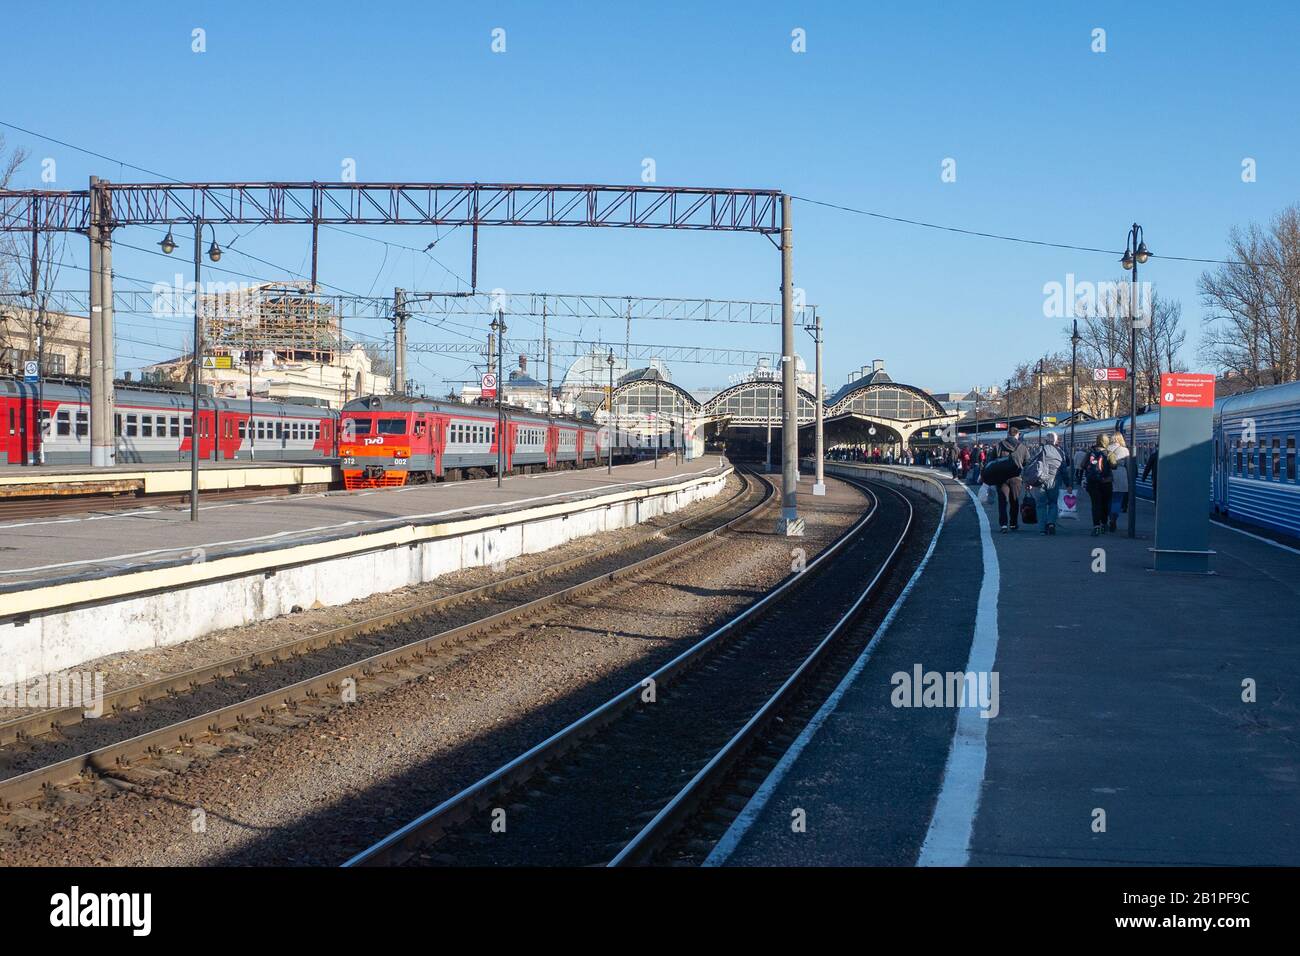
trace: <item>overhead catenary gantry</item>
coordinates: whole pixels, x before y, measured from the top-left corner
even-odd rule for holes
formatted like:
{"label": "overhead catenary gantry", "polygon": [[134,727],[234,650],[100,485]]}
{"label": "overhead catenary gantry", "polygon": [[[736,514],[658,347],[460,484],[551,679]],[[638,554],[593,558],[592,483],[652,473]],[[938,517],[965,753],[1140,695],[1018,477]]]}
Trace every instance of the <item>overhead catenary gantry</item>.
{"label": "overhead catenary gantry", "polygon": [[[639,360],[661,359],[667,362],[717,365],[752,366],[760,361],[778,359],[778,353],[751,350],[658,344],[628,343],[619,347],[629,358]],[[547,342],[559,356],[578,357],[591,352],[597,344],[589,340],[552,338],[547,340],[535,339],[507,339],[502,346],[503,351],[531,355],[542,354]],[[413,354],[471,355],[482,356],[487,351],[484,344],[468,341],[407,343],[407,351]],[[598,349],[604,355],[605,347]]]}
{"label": "overhead catenary gantry", "polygon": [[112,230],[128,226],[194,224],[197,233],[204,224],[301,224],[313,227],[312,282],[316,281],[316,233],[321,225],[399,225],[471,227],[494,226],[610,227],[758,233],[778,243],[781,254],[782,322],[781,360],[785,385],[782,517],[778,529],[787,534],[802,534],[796,503],[797,460],[795,401],[793,247],[789,196],[773,190],[633,185],[552,184],[243,182],[138,184],[111,183],[92,177],[88,190],[0,190],[0,232],[78,232],[87,235],[91,246],[90,286],[92,465],[113,465],[112,403],[111,334],[111,259]]}

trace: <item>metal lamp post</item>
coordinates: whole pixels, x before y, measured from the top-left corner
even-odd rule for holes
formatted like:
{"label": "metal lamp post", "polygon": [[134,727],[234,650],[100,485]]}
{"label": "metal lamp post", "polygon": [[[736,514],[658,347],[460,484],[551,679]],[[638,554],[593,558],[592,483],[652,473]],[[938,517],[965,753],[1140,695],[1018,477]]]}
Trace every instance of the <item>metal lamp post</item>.
{"label": "metal lamp post", "polygon": [[661,436],[659,415],[660,417],[660,381],[657,377],[655,380],[655,407],[654,420],[655,442],[654,469],[657,469],[660,453]]}
{"label": "metal lamp post", "polygon": [[1136,423],[1137,401],[1137,324],[1139,320],[1137,309],[1138,277],[1138,265],[1146,263],[1151,255],[1144,242],[1142,226],[1134,222],[1129,232],[1121,265],[1131,273],[1130,315],[1130,442],[1129,454],[1126,460],[1129,492],[1127,533],[1130,538],[1136,537]]}
{"label": "metal lamp post", "polygon": [[1039,359],[1037,374],[1038,380],[1038,409],[1039,413],[1038,418],[1039,444],[1041,446],[1043,442],[1042,430],[1044,425],[1043,389],[1044,385],[1045,365],[1045,359]]}
{"label": "metal lamp post", "polygon": [[[198,521],[198,488],[200,421],[199,422],[201,355],[201,272],[203,220],[196,218],[194,222],[194,301],[192,363],[191,454],[191,478],[190,515],[191,521]],[[169,255],[177,248],[171,229],[158,244],[165,254]],[[213,230],[213,240],[207,252],[210,261],[218,262],[223,252],[215,240],[215,230]],[[214,426],[214,444],[217,439]]]}
{"label": "metal lamp post", "polygon": [[613,434],[614,430],[613,425],[614,408],[613,404],[614,378],[613,374],[615,362],[614,354],[611,347],[608,354],[607,363],[609,371],[609,387],[607,413],[607,474],[612,475]]}
{"label": "metal lamp post", "polygon": [[[1071,461],[1073,461],[1075,438],[1075,425],[1078,407],[1077,384],[1077,348],[1081,338],[1078,331],[1077,318],[1073,322],[1073,329],[1071,339],[1072,350],[1071,371],[1071,407],[1070,430],[1070,449]],[[1071,471],[1071,484],[1073,487],[1073,472]]]}
{"label": "metal lamp post", "polygon": [[497,310],[497,316],[489,326],[497,335],[497,348],[496,403],[497,419],[496,434],[497,456],[497,488],[502,487],[505,464],[505,431],[503,417],[503,383],[502,379],[505,324],[502,310]]}

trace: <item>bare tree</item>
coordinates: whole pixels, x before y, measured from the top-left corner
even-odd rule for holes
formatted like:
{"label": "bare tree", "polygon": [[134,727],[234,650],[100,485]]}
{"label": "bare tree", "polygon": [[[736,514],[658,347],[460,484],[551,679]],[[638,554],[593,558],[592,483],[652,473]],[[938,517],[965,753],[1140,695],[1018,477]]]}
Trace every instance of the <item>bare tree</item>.
{"label": "bare tree", "polygon": [[[0,233],[0,292],[10,292],[18,288],[20,264],[23,260],[16,233]],[[0,189],[7,189],[28,155],[24,149],[18,147],[8,151],[5,137],[0,133]]]}
{"label": "bare tree", "polygon": [[[1120,292],[1123,282],[1109,285],[1100,293],[1094,309],[1080,318],[1079,328],[1080,338],[1078,353],[1080,408],[1097,418],[1109,418],[1119,414],[1126,389],[1119,383],[1093,380],[1091,369],[1128,367],[1129,335],[1130,320],[1127,296]],[[1067,328],[1065,335],[1069,337],[1071,330]]]}
{"label": "bare tree", "polygon": [[1253,223],[1245,229],[1233,228],[1228,239],[1233,261],[1203,273],[1198,284],[1207,311],[1200,350],[1201,356],[1252,388],[1300,379],[1300,206],[1292,206],[1277,214],[1267,229]]}
{"label": "bare tree", "polygon": [[1151,321],[1147,328],[1138,331],[1137,344],[1138,355],[1136,364],[1140,404],[1153,405],[1159,402],[1160,376],[1164,373],[1187,370],[1180,356],[1187,334],[1181,327],[1181,302],[1163,298],[1153,290],[1150,299]]}

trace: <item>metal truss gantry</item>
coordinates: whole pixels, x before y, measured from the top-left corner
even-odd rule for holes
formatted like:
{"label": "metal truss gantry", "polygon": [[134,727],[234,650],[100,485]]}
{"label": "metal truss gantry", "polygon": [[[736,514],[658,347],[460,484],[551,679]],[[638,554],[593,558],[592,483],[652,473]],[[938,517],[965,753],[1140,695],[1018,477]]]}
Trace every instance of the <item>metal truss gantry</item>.
{"label": "metal truss gantry", "polygon": [[[202,228],[206,224],[304,224],[312,227],[312,287],[317,287],[317,232],[321,225],[471,226],[474,234],[471,288],[477,289],[477,231],[479,226],[613,227],[756,233],[769,238],[781,251],[783,411],[785,434],[781,532],[802,534],[796,506],[797,466],[791,212],[789,195],[775,190],[632,185],[555,184],[250,182],[122,184],[91,177],[88,190],[0,190],[0,232],[32,232],[32,297],[37,297],[37,239],[41,232],[79,232],[90,242],[91,410],[92,466],[114,464],[112,421],[114,359],[112,345],[112,230],[128,226],[193,224],[195,232],[195,273],[198,280]],[[194,384],[197,397],[199,374],[198,307],[195,314]],[[193,483],[197,489],[197,449],[193,466]],[[190,505],[197,519],[196,492]]]}

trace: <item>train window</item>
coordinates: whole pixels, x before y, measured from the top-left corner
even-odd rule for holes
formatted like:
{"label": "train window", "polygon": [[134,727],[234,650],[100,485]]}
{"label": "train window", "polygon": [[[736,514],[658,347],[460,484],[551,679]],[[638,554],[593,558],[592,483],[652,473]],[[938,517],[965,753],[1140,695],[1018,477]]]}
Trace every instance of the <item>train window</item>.
{"label": "train window", "polygon": [[128,414],[126,417],[126,437],[136,437],[138,433],[138,420],[136,415]]}
{"label": "train window", "polygon": [[153,437],[153,417],[149,415],[142,415],[140,425],[140,433],[141,437]]}
{"label": "train window", "polygon": [[178,416],[171,416],[169,420],[170,437],[180,437],[180,420]]}
{"label": "train window", "polygon": [[1280,441],[1277,437],[1272,440],[1271,452],[1272,464],[1272,479],[1277,480],[1281,478]]}
{"label": "train window", "polygon": [[52,437],[53,420],[51,414],[48,410],[41,410],[39,415],[40,421],[39,431],[43,438],[47,438]]}
{"label": "train window", "polygon": [[354,434],[359,435],[367,435],[371,433],[372,427],[372,420],[365,418],[355,418],[350,420],[353,427]]}
{"label": "train window", "polygon": [[79,438],[88,436],[88,412],[78,411],[75,418],[75,435]]}
{"label": "train window", "polygon": [[60,411],[56,413],[56,434],[60,436],[71,436],[71,413],[68,411]]}
{"label": "train window", "polygon": [[233,437],[233,424],[228,416],[225,420],[224,437],[228,439]]}
{"label": "train window", "polygon": [[192,437],[192,421],[191,416],[186,416],[182,419],[183,429],[183,437]]}
{"label": "train window", "polygon": [[378,420],[378,433],[389,435],[406,435],[406,423],[403,419],[397,418],[384,418]]}
{"label": "train window", "polygon": [[1286,468],[1286,477],[1288,481],[1295,481],[1297,476],[1296,461],[1296,440],[1294,436],[1287,437],[1286,457],[1287,461]]}
{"label": "train window", "polygon": [[120,438],[122,435],[122,416],[119,414],[115,414],[115,436]]}
{"label": "train window", "polygon": [[1258,455],[1259,475],[1262,480],[1268,478],[1268,452],[1262,441],[1258,447],[1257,451]]}
{"label": "train window", "polygon": [[247,438],[246,432],[247,430],[245,421],[241,420],[238,424],[238,435],[239,439],[243,440]]}
{"label": "train window", "polygon": [[15,434],[16,417],[15,410],[11,408],[9,411],[9,433],[11,437]]}

